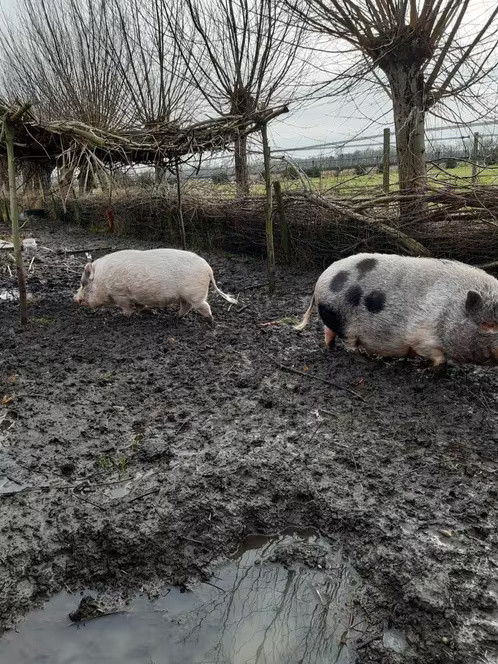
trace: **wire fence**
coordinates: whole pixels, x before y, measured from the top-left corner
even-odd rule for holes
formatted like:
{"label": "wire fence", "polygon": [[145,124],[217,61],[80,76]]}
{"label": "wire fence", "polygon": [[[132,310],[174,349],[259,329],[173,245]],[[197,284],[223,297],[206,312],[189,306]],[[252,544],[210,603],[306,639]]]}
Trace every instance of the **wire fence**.
{"label": "wire fence", "polygon": [[[273,147],[271,151],[272,163],[272,177],[281,181],[285,191],[308,187],[323,193],[330,191],[340,196],[357,195],[363,191],[391,191],[397,188],[397,159],[393,132],[387,127],[382,134],[364,135],[341,141],[285,148]],[[428,128],[426,132],[426,161],[429,181],[436,183],[498,185],[498,119],[465,125],[452,125]],[[184,181],[192,181],[191,186],[207,190],[207,185],[203,181],[215,185],[219,194],[229,196],[235,185],[235,172],[233,155],[229,154],[223,157],[206,158],[199,169],[184,169]],[[263,193],[263,173],[262,152],[254,141],[250,151],[249,173],[251,184],[251,194]]]}

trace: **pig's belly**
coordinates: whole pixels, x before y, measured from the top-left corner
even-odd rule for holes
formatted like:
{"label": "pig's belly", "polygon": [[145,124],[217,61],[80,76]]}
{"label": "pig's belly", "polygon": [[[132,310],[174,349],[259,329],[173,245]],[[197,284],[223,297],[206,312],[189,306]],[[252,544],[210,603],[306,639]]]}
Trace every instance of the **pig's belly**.
{"label": "pig's belly", "polygon": [[177,293],[170,292],[166,289],[158,291],[153,291],[146,289],[130,287],[127,287],[120,296],[126,298],[135,306],[151,308],[162,308],[173,305],[178,304],[181,299]]}
{"label": "pig's belly", "polygon": [[409,354],[410,350],[410,345],[407,339],[401,336],[393,337],[394,336],[374,335],[360,332],[356,337],[359,346],[365,349],[370,354],[388,357],[403,357]]}

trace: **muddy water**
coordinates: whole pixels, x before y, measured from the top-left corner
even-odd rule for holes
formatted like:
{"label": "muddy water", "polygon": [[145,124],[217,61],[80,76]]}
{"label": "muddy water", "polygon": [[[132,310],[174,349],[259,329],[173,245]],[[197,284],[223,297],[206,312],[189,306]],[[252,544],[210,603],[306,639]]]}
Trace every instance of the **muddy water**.
{"label": "muddy water", "polygon": [[251,537],[229,563],[219,568],[209,582],[203,583],[186,592],[176,588],[166,588],[158,599],[151,601],[140,596],[126,606],[115,607],[121,611],[78,624],[71,623],[67,615],[77,608],[81,596],[62,592],[49,601],[42,609],[34,611],[19,625],[18,631],[9,633],[0,640],[0,664],[181,664],[350,664],[355,661],[354,643],[362,635],[358,625],[362,621],[351,608],[358,580],[350,566],[337,554],[327,557],[329,569],[313,570],[300,564],[284,564],[283,559],[295,548],[302,557],[328,545],[312,533],[284,534],[277,538]]}

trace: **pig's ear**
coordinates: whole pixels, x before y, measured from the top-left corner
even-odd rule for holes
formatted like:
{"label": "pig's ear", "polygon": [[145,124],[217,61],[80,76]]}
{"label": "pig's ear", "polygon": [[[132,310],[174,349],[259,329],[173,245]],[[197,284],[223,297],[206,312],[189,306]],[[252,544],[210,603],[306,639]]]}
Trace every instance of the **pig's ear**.
{"label": "pig's ear", "polygon": [[480,312],[483,305],[483,301],[481,295],[477,292],[472,290],[468,290],[465,306],[466,312],[468,316],[474,316]]}
{"label": "pig's ear", "polygon": [[94,279],[94,268],[92,263],[90,262],[89,262],[85,265],[84,270],[81,279],[81,286],[86,287],[88,283]]}
{"label": "pig's ear", "polygon": [[486,334],[498,334],[498,322],[494,321],[485,321],[487,322],[483,322],[479,325],[480,331]]}
{"label": "pig's ear", "polygon": [[86,277],[88,281],[92,281],[94,278],[94,268],[93,263],[89,262],[85,265],[84,270],[84,274]]}

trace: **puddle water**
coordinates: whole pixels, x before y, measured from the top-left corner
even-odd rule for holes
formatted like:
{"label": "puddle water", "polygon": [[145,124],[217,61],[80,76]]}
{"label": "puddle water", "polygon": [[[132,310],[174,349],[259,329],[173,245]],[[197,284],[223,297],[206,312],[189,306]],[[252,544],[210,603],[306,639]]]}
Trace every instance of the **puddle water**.
{"label": "puddle water", "polygon": [[[19,298],[19,293],[18,289],[0,289],[0,301],[17,301]],[[29,293],[27,293],[27,300],[32,299],[32,295]]]}
{"label": "puddle water", "polygon": [[18,299],[19,298],[19,294],[18,290],[14,289],[10,290],[4,289],[0,289],[0,301],[14,301]]}
{"label": "puddle water", "polygon": [[401,654],[405,651],[407,647],[407,643],[405,634],[403,631],[392,628],[393,629],[385,629],[383,636],[383,645],[387,648]]}
{"label": "puddle water", "polygon": [[[0,641],[0,664],[35,664],[352,664],[355,660],[355,642],[363,636],[358,626],[362,619],[353,608],[353,599],[359,580],[354,571],[338,554],[332,554],[326,542],[311,532],[283,534],[276,538],[252,537],[230,562],[218,568],[209,582],[197,585],[191,591],[183,592],[177,588],[166,588],[160,598],[153,601],[140,597],[119,608],[124,611],[77,624],[71,623],[67,615],[76,609],[82,597],[63,592],[51,599],[42,609],[31,612],[14,632],[8,632]],[[315,570],[296,564],[286,566],[274,560],[282,561],[292,548],[300,555],[327,548],[331,569]]]}

